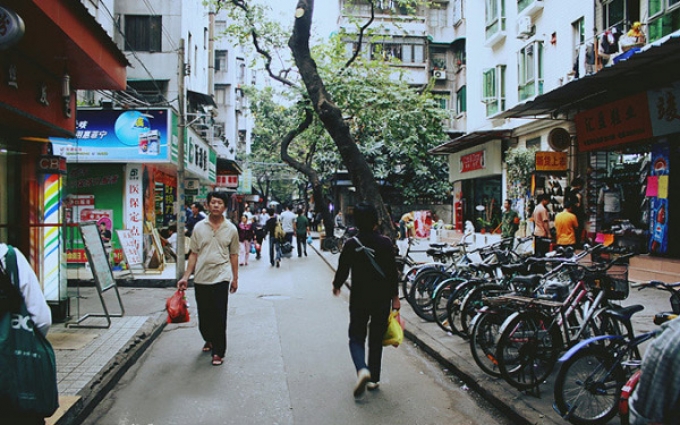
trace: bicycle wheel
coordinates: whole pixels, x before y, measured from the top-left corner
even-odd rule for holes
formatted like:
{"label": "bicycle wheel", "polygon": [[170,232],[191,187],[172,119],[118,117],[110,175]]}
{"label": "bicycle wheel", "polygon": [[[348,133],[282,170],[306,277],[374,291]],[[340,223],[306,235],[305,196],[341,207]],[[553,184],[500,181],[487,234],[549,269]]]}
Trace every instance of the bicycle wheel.
{"label": "bicycle wheel", "polygon": [[498,369],[498,363],[495,357],[497,339],[502,324],[508,314],[502,311],[490,310],[486,311],[482,310],[471,321],[471,328],[469,340],[472,357],[477,365],[487,374],[494,377],[500,377],[500,373]]}
{"label": "bicycle wheel", "polygon": [[455,278],[450,278],[441,282],[435,290],[433,297],[433,314],[434,320],[440,328],[446,332],[450,331],[447,307],[449,298],[454,291],[456,287],[461,281],[461,279]]}
{"label": "bicycle wheel", "polygon": [[484,306],[484,299],[488,297],[498,295],[501,293],[507,292],[503,286],[496,284],[484,284],[473,288],[465,295],[465,296],[461,303],[460,308],[459,316],[460,332],[465,336],[469,336],[470,332],[469,326],[469,322],[474,315]]}
{"label": "bicycle wheel", "polygon": [[468,280],[460,277],[458,278],[461,282],[454,290],[449,297],[448,301],[446,303],[446,311],[448,315],[449,325],[453,334],[465,339],[467,336],[460,331],[459,317],[460,311],[460,304],[464,297],[471,289],[480,284],[480,282],[475,280]]}
{"label": "bicycle wheel", "polygon": [[504,380],[514,387],[523,390],[531,389],[541,384],[550,374],[556,362],[562,346],[561,333],[557,326],[551,326],[553,319],[545,314],[534,312],[521,312],[510,316],[503,324],[497,345],[496,356],[500,373]]}
{"label": "bicycle wheel", "polygon": [[614,356],[602,346],[589,346],[579,351],[561,365],[555,381],[554,392],[555,404],[561,415],[570,422],[577,425],[605,424],[618,413],[618,405],[621,389],[626,379],[620,364],[615,364]]}
{"label": "bicycle wheel", "polygon": [[434,321],[433,308],[433,293],[439,282],[443,281],[449,277],[447,273],[437,270],[427,270],[417,275],[413,285],[410,290],[407,300],[414,310],[417,315],[423,319],[430,322]]}
{"label": "bicycle wheel", "polygon": [[339,252],[338,250],[336,238],[332,237],[326,237],[328,238],[324,238],[322,249],[331,252],[332,254],[336,254]]}

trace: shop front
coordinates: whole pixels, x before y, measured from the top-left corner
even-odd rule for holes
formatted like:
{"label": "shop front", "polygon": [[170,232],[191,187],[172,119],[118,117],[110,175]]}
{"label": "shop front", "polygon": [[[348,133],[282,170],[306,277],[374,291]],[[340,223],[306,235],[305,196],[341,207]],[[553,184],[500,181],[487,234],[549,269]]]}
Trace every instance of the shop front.
{"label": "shop front", "polygon": [[[66,194],[68,236],[67,241],[69,266],[85,265],[87,261],[78,225],[86,221],[96,221],[102,232],[110,235],[110,240],[103,239],[110,253],[111,264],[114,268],[122,266],[123,251],[117,230],[129,230],[128,234],[138,251],[143,253],[144,266],[148,269],[161,269],[164,264],[163,248],[159,242],[163,231],[173,222],[177,222],[178,207],[177,190],[177,116],[170,108],[142,110],[78,110],[76,139],[52,139],[55,149],[67,159],[69,179]],[[187,182],[198,181],[197,187],[214,185],[216,154],[192,129],[185,138],[185,166]]]}
{"label": "shop front", "polygon": [[579,150],[587,155],[588,168],[586,186],[586,206],[589,217],[589,230],[591,237],[600,238],[604,235],[613,234],[619,244],[634,247],[638,252],[680,259],[680,222],[670,219],[680,215],[680,197],[668,189],[680,185],[680,174],[671,172],[672,167],[680,167],[680,117],[677,112],[676,100],[680,95],[680,83],[676,82],[665,87],[646,91],[584,111],[575,116]]}
{"label": "shop front", "polygon": [[68,304],[64,228],[63,224],[64,212],[62,201],[66,183],[66,163],[64,158],[54,154],[48,140],[50,136],[71,137],[75,134],[76,89],[100,89],[121,90],[125,88],[127,60],[102,28],[89,13],[82,3],[63,0],[7,0],[0,7],[0,61],[2,78],[0,82],[0,189],[0,242],[16,246],[28,259],[42,285],[45,296],[53,311],[54,321],[63,320]]}
{"label": "shop front", "polygon": [[492,233],[499,228],[502,208],[502,144],[500,140],[496,140],[481,144],[449,155],[449,165],[450,175],[454,188],[454,201],[455,221],[454,226],[459,230],[463,230],[466,222],[470,221],[478,233]]}

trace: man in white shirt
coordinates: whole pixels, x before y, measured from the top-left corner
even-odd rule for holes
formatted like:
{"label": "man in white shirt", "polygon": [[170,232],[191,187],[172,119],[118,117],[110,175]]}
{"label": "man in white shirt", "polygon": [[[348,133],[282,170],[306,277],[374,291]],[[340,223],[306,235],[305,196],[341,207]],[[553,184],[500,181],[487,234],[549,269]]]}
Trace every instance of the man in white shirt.
{"label": "man in white shirt", "polygon": [[294,232],[294,223],[296,219],[296,215],[291,211],[290,205],[286,205],[285,211],[281,214],[280,218],[283,229],[285,233],[285,241],[292,243],[293,236]]}

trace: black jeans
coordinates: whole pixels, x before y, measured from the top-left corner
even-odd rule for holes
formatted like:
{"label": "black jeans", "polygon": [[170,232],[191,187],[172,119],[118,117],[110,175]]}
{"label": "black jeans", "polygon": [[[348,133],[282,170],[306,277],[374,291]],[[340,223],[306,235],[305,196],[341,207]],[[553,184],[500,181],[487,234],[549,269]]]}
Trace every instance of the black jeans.
{"label": "black jeans", "polygon": [[301,256],[304,252],[304,255],[307,255],[307,245],[306,234],[302,234],[304,235],[296,235],[297,250],[298,256]]}
{"label": "black jeans", "polygon": [[228,301],[230,282],[225,281],[215,284],[194,284],[198,315],[199,329],[204,341],[212,343],[212,355],[217,355],[223,358],[226,352],[227,344],[226,331],[227,333],[227,319]]}
{"label": "black jeans", "polygon": [[368,368],[371,374],[371,382],[378,382],[381,376],[382,340],[386,331],[392,302],[388,300],[369,307],[362,307],[350,306],[349,343],[350,353],[357,371],[367,367],[366,360],[366,339],[368,335]]}

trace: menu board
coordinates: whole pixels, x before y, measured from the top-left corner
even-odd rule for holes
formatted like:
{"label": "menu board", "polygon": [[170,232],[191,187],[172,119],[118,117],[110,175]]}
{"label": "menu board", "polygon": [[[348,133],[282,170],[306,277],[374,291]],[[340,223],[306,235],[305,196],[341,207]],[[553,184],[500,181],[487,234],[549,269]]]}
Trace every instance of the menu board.
{"label": "menu board", "polygon": [[143,265],[143,261],[141,253],[137,246],[136,239],[133,235],[132,230],[117,230],[116,232],[118,236],[124,254],[127,262],[128,266]]}
{"label": "menu board", "polygon": [[96,222],[92,221],[88,222],[81,222],[79,226],[94,279],[102,292],[116,285],[110,265],[108,256],[98,230]]}

